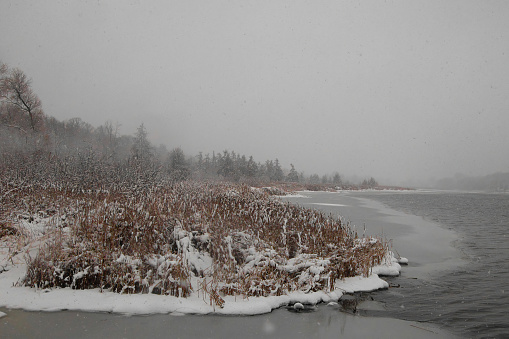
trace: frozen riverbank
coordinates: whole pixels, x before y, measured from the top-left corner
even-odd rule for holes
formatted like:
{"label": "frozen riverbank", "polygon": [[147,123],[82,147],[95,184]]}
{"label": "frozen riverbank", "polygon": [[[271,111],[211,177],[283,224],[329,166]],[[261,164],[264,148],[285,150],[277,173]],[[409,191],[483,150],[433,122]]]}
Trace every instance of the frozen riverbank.
{"label": "frozen riverbank", "polygon": [[315,305],[321,302],[335,302],[345,293],[351,293],[363,291],[371,291],[388,287],[388,283],[374,274],[368,277],[351,277],[337,282],[335,291],[327,293],[322,291],[305,293],[301,291],[291,293],[287,295],[277,296],[243,298],[239,296],[222,296],[225,302],[223,308],[210,305],[208,301],[197,293],[185,298],[170,296],[163,296],[152,294],[120,294],[108,291],[100,291],[100,289],[82,290],[76,290],[68,288],[38,289],[14,286],[24,275],[26,268],[25,264],[19,264],[0,274],[0,307],[19,309],[31,311],[53,311],[66,310],[115,313],[133,315],[164,314],[203,314],[246,315],[264,314],[285,305],[290,305],[298,302],[309,305]]}
{"label": "frozen riverbank", "polygon": [[1,239],[0,306],[33,310],[74,310],[140,314],[167,313],[218,314],[261,314],[292,303],[314,304],[339,300],[343,292],[372,291],[389,286],[376,274],[399,275],[401,266],[380,238],[359,236],[336,218],[326,216],[318,211],[284,203],[257,189],[237,185],[188,182],[172,186],[164,186],[141,192],[79,192],[41,188],[37,190],[18,191],[20,197],[10,197],[9,204],[12,211],[24,208],[17,203],[21,198],[33,201],[25,212],[18,212],[4,229],[8,231]]}
{"label": "frozen riverbank", "polygon": [[[358,338],[372,336],[374,332],[381,338],[403,337],[426,338],[446,338],[452,336],[437,328],[425,324],[382,318],[369,318],[343,313],[337,304],[328,305],[324,304],[311,308],[313,312],[288,312],[285,307],[277,309],[268,314],[251,317],[219,316],[210,314],[212,308],[201,300],[194,300],[191,304],[197,302],[198,307],[191,305],[186,311],[201,314],[210,313],[206,316],[188,316],[174,317],[167,314],[129,317],[102,313],[78,313],[69,311],[52,313],[28,312],[5,309],[1,309],[8,315],[0,320],[0,332],[13,334],[6,337],[22,337],[15,327],[21,323],[39,324],[39,326],[27,326],[26,331],[42,329],[43,333],[62,333],[61,337],[68,337],[71,329],[78,333],[77,337],[102,333],[110,333],[109,337],[135,337],[148,332],[157,336],[167,335],[170,330],[177,337],[233,337],[241,335],[247,338],[264,336],[273,337],[337,337],[339,332],[346,337]],[[97,304],[109,300],[102,310],[106,312],[113,312],[113,307],[117,307],[115,312],[138,314],[154,313],[154,308],[159,308],[159,312],[174,315],[182,315],[186,310],[164,305],[160,306],[157,302],[151,312],[147,312],[146,304],[137,298],[145,295],[130,295],[124,296],[112,293],[111,299],[95,289],[90,291],[76,291],[96,294],[100,298]],[[352,210],[356,210],[361,215],[373,217],[380,216],[380,211],[364,206],[357,199],[327,202],[319,198],[316,203],[347,205],[341,207],[353,222]],[[289,297],[285,300],[267,299],[259,304],[252,303],[252,310],[244,300],[240,300],[251,315],[275,306],[294,302],[300,299]],[[69,295],[53,298],[50,294],[61,291],[55,290],[46,293],[42,290],[37,291],[38,298],[63,299],[73,300],[72,290],[67,289]],[[132,302],[123,301],[113,302],[116,297],[125,297]],[[404,267],[403,274],[414,264],[411,259],[410,265]],[[384,226],[385,234],[391,234],[392,230]],[[318,294],[313,297],[312,302],[319,301]],[[356,290],[343,286],[349,292]],[[228,313],[230,309],[225,306],[224,312]],[[328,208],[340,207],[328,205]],[[400,250],[402,256],[407,253]],[[244,314],[237,309],[237,314]],[[165,300],[172,297],[164,296]],[[368,228],[374,224],[368,223]],[[135,307],[138,311],[132,312]],[[151,296],[158,298],[162,296]]]}

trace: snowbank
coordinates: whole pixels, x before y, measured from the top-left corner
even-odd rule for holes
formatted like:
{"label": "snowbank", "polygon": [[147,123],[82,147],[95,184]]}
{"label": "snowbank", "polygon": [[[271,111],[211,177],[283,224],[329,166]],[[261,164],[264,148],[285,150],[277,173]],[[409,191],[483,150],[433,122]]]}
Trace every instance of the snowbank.
{"label": "snowbank", "polygon": [[408,264],[408,259],[403,257],[396,257],[393,252],[389,252],[388,256],[385,260],[383,264],[374,266],[371,270],[371,272],[378,275],[387,276],[399,276],[401,269],[401,264],[405,264],[404,265]]}
{"label": "snowbank", "polygon": [[225,303],[223,308],[214,307],[204,300],[203,295],[193,292],[191,296],[186,298],[148,294],[121,294],[98,289],[86,290],[74,290],[69,288],[37,289],[26,287],[15,287],[16,282],[25,274],[26,265],[20,264],[11,267],[0,275],[0,307],[16,308],[34,311],[48,311],[69,310],[99,312],[109,312],[134,315],[163,313],[190,314],[208,314],[212,313],[230,315],[252,315],[268,313],[275,309],[285,305],[298,303],[314,305],[323,302],[327,303],[339,300],[343,294],[387,288],[388,284],[376,274],[366,277],[354,277],[336,281],[335,291],[328,293],[320,291],[307,293],[303,292],[293,292],[287,295],[277,296],[244,298],[240,296],[224,296]]}
{"label": "snowbank", "polygon": [[0,275],[0,307],[16,308],[34,311],[47,311],[70,310],[96,312],[109,312],[134,315],[163,313],[168,314],[202,314],[251,315],[268,313],[275,309],[285,305],[298,303],[314,305],[322,302],[326,303],[338,301],[344,293],[365,292],[388,288],[388,283],[380,278],[378,274],[393,275],[400,272],[401,267],[393,256],[383,264],[373,268],[373,273],[368,277],[355,276],[336,281],[334,291],[326,293],[322,291],[306,293],[302,291],[293,292],[286,295],[261,297],[224,296],[224,307],[210,306],[209,298],[199,291],[195,291],[187,298],[149,294],[121,294],[98,289],[78,290],[67,288],[38,289],[27,287],[20,287],[16,286],[26,273],[26,265],[23,261],[21,253],[13,257],[11,261],[6,261],[8,253],[3,250],[1,260],[4,270]]}

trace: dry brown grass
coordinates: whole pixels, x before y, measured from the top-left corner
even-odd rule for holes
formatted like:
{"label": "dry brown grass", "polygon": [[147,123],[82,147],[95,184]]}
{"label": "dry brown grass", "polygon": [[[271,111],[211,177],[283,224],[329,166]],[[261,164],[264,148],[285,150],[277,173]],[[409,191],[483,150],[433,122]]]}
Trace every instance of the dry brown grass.
{"label": "dry brown grass", "polygon": [[[100,288],[122,293],[152,293],[186,297],[194,290],[202,290],[221,307],[221,299],[217,292],[226,295],[259,296],[280,295],[296,290],[313,291],[334,289],[334,280],[369,273],[370,267],[381,262],[388,249],[379,239],[361,239],[339,220],[325,216],[321,212],[292,205],[270,197],[266,192],[243,185],[212,183],[185,182],[177,184],[164,184],[148,189],[127,189],[112,191],[88,191],[51,187],[21,187],[5,198],[2,218],[14,220],[17,214],[50,216],[56,233],[51,241],[47,241],[34,258],[28,258],[28,266],[24,284],[35,287],[69,287],[77,289]],[[210,268],[197,267],[193,263],[193,254],[212,258]]]}

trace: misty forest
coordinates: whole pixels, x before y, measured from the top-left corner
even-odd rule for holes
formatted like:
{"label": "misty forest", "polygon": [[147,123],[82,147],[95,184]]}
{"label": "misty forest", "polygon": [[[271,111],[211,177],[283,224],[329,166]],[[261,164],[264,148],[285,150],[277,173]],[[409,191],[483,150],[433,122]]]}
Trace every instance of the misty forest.
{"label": "misty forest", "polygon": [[7,65],[2,65],[2,102],[0,119],[2,154],[2,166],[11,166],[18,169],[18,173],[26,179],[35,181],[54,180],[67,182],[85,189],[99,188],[112,183],[151,184],[162,179],[176,182],[189,179],[239,182],[253,185],[302,183],[299,187],[308,189],[341,188],[373,188],[379,185],[372,177],[355,184],[343,180],[338,172],[328,175],[312,174],[308,176],[296,170],[293,164],[289,164],[289,169],[282,167],[278,159],[259,162],[249,156],[227,150],[191,156],[185,155],[181,147],[175,147],[169,151],[166,145],[152,145],[147,131],[142,123],[137,129],[135,135],[120,135],[121,123],[106,122],[103,126],[94,127],[78,117],[63,121],[44,114],[41,102],[30,86],[30,80],[20,69],[9,69]]}

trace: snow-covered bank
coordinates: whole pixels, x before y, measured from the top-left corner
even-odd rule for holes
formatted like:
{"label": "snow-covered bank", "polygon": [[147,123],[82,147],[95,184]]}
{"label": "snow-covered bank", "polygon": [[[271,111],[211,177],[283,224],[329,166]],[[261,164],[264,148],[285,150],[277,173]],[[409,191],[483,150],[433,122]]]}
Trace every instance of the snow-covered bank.
{"label": "snow-covered bank", "polygon": [[[66,309],[136,314],[166,313],[223,314],[255,314],[266,313],[283,305],[296,303],[313,304],[338,300],[344,292],[369,291],[388,287],[378,274],[390,275],[399,274],[401,268],[384,242],[377,238],[359,236],[339,220],[324,215],[318,211],[284,203],[258,190],[244,186],[190,183],[159,187],[146,192],[131,192],[123,193],[95,192],[37,191],[40,196],[34,197],[32,191],[20,198],[34,200],[34,209],[9,222],[17,228],[1,238],[0,306],[49,311]],[[14,206],[20,200],[13,198],[10,203]]]}
{"label": "snow-covered bank", "polygon": [[314,304],[339,300],[343,292],[350,293],[361,291],[371,291],[388,287],[388,283],[375,274],[366,278],[360,277],[347,278],[343,281],[338,282],[335,291],[327,293],[322,291],[305,293],[300,291],[281,296],[255,297],[246,298],[230,296],[224,296],[225,303],[223,308],[211,306],[206,300],[194,293],[185,299],[172,296],[163,296],[151,294],[120,294],[99,289],[85,290],[74,290],[69,288],[35,289],[27,287],[17,287],[13,286],[24,274],[25,268],[22,264],[0,275],[0,307],[15,308],[36,311],[77,310],[93,312],[110,312],[126,314],[146,314],[169,313],[198,314],[208,314],[213,313],[235,315],[250,315],[267,313],[282,306],[299,302],[305,304]]}
{"label": "snow-covered bank", "polygon": [[[388,288],[388,284],[375,273],[367,277],[358,276],[336,280],[334,291],[328,292],[321,291],[313,292],[294,291],[286,295],[261,297],[223,296],[224,302],[223,308],[210,304],[208,298],[200,291],[191,293],[189,297],[183,298],[150,294],[121,294],[99,289],[78,290],[69,288],[52,288],[38,289],[27,287],[17,286],[26,273],[26,264],[21,261],[21,253],[11,258],[14,265],[6,261],[6,253],[2,253],[2,262],[4,270],[0,275],[0,307],[20,309],[35,311],[48,311],[71,310],[93,312],[109,312],[134,315],[166,313],[173,314],[204,314],[251,315],[267,313],[282,306],[297,303],[314,305],[323,302],[338,301],[344,293],[350,293]],[[394,257],[392,262],[375,266],[373,272],[393,273],[398,272],[401,268]]]}

